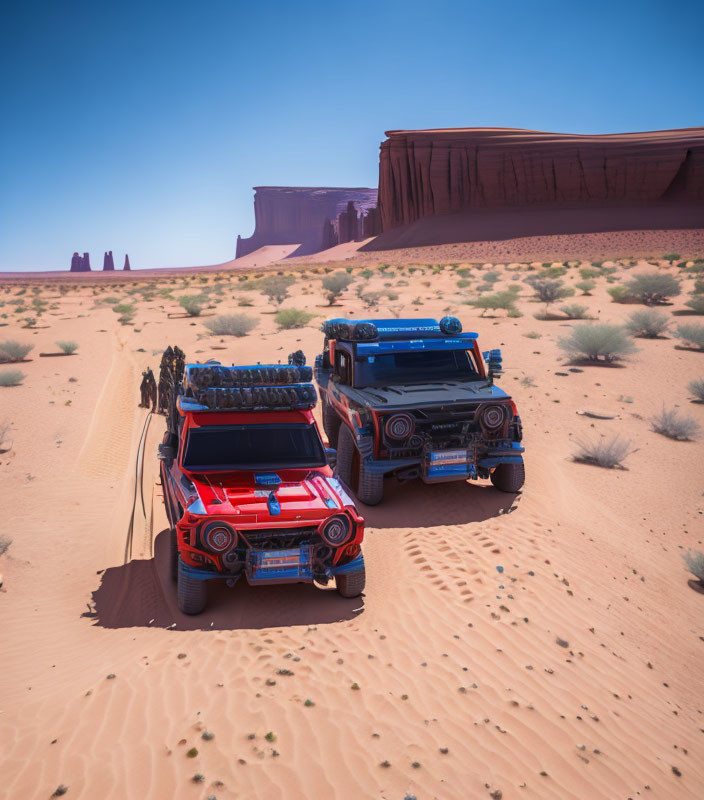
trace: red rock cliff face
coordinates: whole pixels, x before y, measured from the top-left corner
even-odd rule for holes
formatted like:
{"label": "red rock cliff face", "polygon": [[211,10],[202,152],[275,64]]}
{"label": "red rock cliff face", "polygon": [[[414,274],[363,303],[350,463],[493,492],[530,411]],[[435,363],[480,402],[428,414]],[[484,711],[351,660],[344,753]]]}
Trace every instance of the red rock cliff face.
{"label": "red rock cliff face", "polygon": [[704,202],[704,128],[626,134],[594,135],[557,134],[513,129],[470,128],[420,131],[389,131],[380,152],[379,208],[383,232],[427,217],[477,209],[548,205],[598,206],[661,203],[670,200],[698,204]]}
{"label": "red rock cliff face", "polygon": [[253,235],[246,239],[238,236],[236,257],[241,257],[265,245],[280,244],[300,244],[294,255],[303,255],[316,252],[338,243],[338,216],[348,213],[348,204],[352,203],[355,210],[364,216],[368,210],[376,206],[377,190],[368,188],[255,187],[255,230]]}

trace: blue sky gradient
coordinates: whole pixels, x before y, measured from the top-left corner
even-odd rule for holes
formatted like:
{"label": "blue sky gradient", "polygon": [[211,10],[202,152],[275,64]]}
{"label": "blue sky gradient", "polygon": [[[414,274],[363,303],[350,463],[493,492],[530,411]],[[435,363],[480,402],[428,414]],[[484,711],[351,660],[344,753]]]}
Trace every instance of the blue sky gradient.
{"label": "blue sky gradient", "polygon": [[92,267],[102,267],[102,252],[112,248],[118,269],[127,251],[134,267],[183,266],[216,263],[234,257],[236,235],[253,233],[252,185],[377,186],[379,145],[386,129],[499,125],[584,134],[704,126],[704,59],[701,52],[704,3],[635,1],[581,3],[450,0],[356,3],[302,1],[248,3],[227,1],[20,2],[3,3],[0,21],[0,270],[65,269],[74,250],[91,252]]}

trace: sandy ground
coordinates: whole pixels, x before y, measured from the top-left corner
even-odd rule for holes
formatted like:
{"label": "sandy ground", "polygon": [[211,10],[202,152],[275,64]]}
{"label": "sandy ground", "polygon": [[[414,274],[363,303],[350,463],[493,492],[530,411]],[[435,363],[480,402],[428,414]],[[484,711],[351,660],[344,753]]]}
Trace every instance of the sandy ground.
{"label": "sandy ground", "polygon": [[[620,367],[569,367],[556,344],[573,322],[535,320],[542,308],[522,283],[521,318],[489,317],[460,302],[478,284],[461,290],[454,270],[375,272],[366,289],[398,292],[398,298],[365,312],[353,291],[362,278],[354,261],[356,281],[336,308],[325,309],[318,274],[301,275],[284,305],[308,309],[318,315],[306,328],[280,333],[264,296],[239,290],[237,276],[162,276],[159,288],[206,292],[219,303],[205,313],[244,312],[259,320],[247,337],[223,340],[207,335],[202,320],[183,317],[174,299],[138,300],[134,325],[121,325],[105,299],[128,299],[125,285],[73,280],[36,287],[49,304],[35,330],[22,328],[9,302],[23,287],[3,286],[0,337],[34,344],[21,387],[0,388],[0,422],[10,422],[10,449],[0,455],[3,517],[0,533],[13,541],[0,560],[3,584],[0,590],[0,795],[9,798],[47,798],[63,783],[69,798],[318,798],[559,798],[684,800],[704,797],[704,596],[690,585],[680,557],[684,548],[704,549],[702,439],[678,443],[652,432],[647,419],[665,404],[704,422],[704,405],[691,403],[686,383],[704,375],[704,354],[677,348],[677,339],[638,340],[639,351]],[[484,484],[389,484],[384,505],[366,509],[367,590],[360,600],[348,600],[313,586],[212,588],[209,609],[198,619],[179,614],[166,567],[166,527],[155,451],[165,423],[137,407],[139,374],[167,344],[180,344],[191,360],[219,357],[228,362],[276,361],[301,346],[311,362],[321,345],[318,323],[331,314],[439,316],[453,312],[481,335],[483,347],[502,347],[507,370],[500,384],[514,395],[524,421],[528,481],[520,496],[505,495]],[[617,434],[633,441],[625,470],[607,470],[572,462],[576,440]],[[611,303],[603,277],[591,297],[573,297],[601,321],[622,322],[635,307]],[[76,356],[38,357],[66,338],[80,343]],[[499,290],[527,273],[500,268]],[[598,420],[577,414],[585,410],[611,413],[616,419]],[[652,243],[656,253],[669,252],[673,241]],[[242,296],[251,297],[253,308],[237,307]],[[668,311],[683,310],[684,293]],[[572,267],[566,284],[580,280]]]}

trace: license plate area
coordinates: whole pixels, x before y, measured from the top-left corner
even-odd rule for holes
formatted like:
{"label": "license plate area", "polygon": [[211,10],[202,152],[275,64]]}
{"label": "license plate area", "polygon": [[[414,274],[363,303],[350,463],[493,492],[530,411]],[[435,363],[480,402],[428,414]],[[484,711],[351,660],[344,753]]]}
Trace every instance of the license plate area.
{"label": "license plate area", "polygon": [[253,550],[249,552],[247,563],[247,577],[250,582],[265,583],[307,581],[312,579],[310,546],[301,546],[303,547],[283,550],[265,550],[259,551]]}
{"label": "license plate area", "polygon": [[435,478],[470,475],[474,470],[474,466],[470,459],[470,452],[466,449],[452,449],[450,450],[433,451],[427,454],[425,465],[425,473],[428,478]]}

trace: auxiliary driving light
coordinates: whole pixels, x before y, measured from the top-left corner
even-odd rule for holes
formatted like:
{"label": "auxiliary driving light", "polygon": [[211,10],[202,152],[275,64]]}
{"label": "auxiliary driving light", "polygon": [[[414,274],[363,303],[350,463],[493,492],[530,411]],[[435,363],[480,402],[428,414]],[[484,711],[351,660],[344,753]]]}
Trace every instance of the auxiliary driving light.
{"label": "auxiliary driving light", "polygon": [[445,316],[440,320],[439,325],[441,332],[446,335],[454,335],[462,332],[462,324],[458,318],[449,316]]}
{"label": "auxiliary driving light", "polygon": [[497,405],[489,405],[482,411],[481,422],[482,426],[490,430],[496,430],[502,425],[505,419],[505,410],[503,406]]}
{"label": "auxiliary driving light", "polygon": [[236,535],[233,529],[226,523],[218,521],[213,521],[204,525],[201,531],[201,538],[205,545],[211,550],[217,553],[221,553],[231,549],[236,540]]}
{"label": "auxiliary driving light", "polygon": [[385,424],[385,432],[388,437],[395,440],[403,440],[407,438],[413,433],[415,426],[414,418],[409,414],[396,414],[389,417]]}
{"label": "auxiliary driving light", "polygon": [[351,524],[349,518],[344,515],[336,515],[327,520],[321,531],[321,536],[327,544],[337,547],[343,544],[350,538],[351,532]]}

